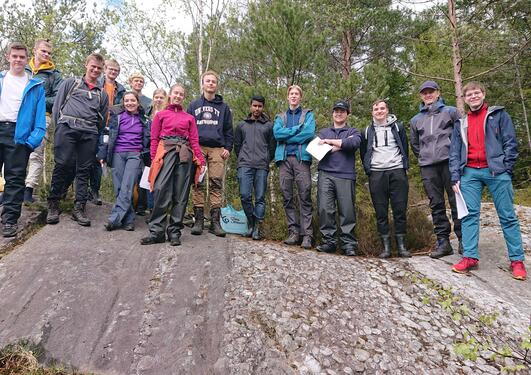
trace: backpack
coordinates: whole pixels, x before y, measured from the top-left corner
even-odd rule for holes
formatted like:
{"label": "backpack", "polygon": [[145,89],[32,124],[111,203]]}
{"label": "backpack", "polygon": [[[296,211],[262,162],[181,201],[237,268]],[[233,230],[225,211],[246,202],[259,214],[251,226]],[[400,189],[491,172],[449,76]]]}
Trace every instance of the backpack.
{"label": "backpack", "polygon": [[[64,117],[62,112],[64,107],[68,101],[71,97],[74,90],[79,89],[79,88],[82,83],[82,78],[78,77],[76,77],[74,83],[68,92],[62,105],[59,112],[60,114],[60,118]],[[100,92],[96,93],[93,94],[98,96],[98,108],[101,106],[102,96]],[[71,116],[66,116],[68,117],[76,119],[81,121],[85,121],[84,119],[78,118]],[[98,115],[101,120],[105,120],[104,119],[100,112],[98,110]],[[89,91],[91,94],[92,96],[92,91]],[[83,90],[81,91],[85,91],[87,90]]]}

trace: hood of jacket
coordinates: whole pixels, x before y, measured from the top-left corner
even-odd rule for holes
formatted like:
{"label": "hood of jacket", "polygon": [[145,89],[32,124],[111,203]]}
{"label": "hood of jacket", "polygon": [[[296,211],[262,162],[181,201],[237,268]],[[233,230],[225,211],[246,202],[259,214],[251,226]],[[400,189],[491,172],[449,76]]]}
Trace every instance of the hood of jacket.
{"label": "hood of jacket", "polygon": [[441,97],[439,97],[436,102],[435,102],[430,105],[425,105],[422,101],[421,104],[419,106],[419,111],[422,112],[428,112],[440,109],[446,105],[443,98]]}
{"label": "hood of jacket", "polygon": [[257,119],[256,120],[252,118],[252,114],[250,113],[249,113],[246,119],[244,119],[245,122],[250,123],[257,121],[261,123],[266,123],[270,121],[270,118],[266,115],[262,113],[260,117]]}
{"label": "hood of jacket", "polygon": [[34,57],[32,57],[29,62],[28,65],[30,68],[33,74],[37,74],[38,72],[45,71],[53,71],[57,68],[55,68],[55,64],[50,60],[43,63],[38,66],[40,67],[36,67]]}

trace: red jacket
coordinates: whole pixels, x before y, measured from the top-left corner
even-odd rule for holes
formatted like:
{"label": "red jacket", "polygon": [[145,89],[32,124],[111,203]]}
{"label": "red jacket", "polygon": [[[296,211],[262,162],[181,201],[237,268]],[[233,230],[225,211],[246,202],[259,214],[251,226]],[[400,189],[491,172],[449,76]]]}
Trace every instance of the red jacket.
{"label": "red jacket", "polygon": [[182,106],[178,105],[169,105],[166,109],[157,113],[154,118],[151,127],[151,135],[150,152],[152,160],[154,160],[159,142],[161,137],[166,136],[180,136],[188,139],[190,147],[195,157],[199,160],[201,165],[205,165],[206,164],[199,145],[198,132],[195,120],[195,118],[182,110]]}
{"label": "red jacket", "polygon": [[485,139],[485,128],[484,128],[487,112],[487,106],[485,102],[482,107],[476,112],[468,111],[468,145],[467,166],[473,168],[487,168],[488,166],[486,154]]}

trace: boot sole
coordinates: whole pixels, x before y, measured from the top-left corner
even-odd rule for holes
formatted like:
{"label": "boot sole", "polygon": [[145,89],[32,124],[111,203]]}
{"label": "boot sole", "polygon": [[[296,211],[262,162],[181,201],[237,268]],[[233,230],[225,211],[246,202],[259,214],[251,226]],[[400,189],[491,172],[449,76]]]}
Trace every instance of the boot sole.
{"label": "boot sole", "polygon": [[213,234],[218,237],[225,237],[226,235],[226,233],[220,234],[216,234],[213,230],[209,230],[209,233]]}
{"label": "boot sole", "polygon": [[87,227],[91,226],[91,222],[85,223],[78,221],[76,218],[72,217],[71,218],[72,220],[77,222],[80,226],[84,226]]}
{"label": "boot sole", "polygon": [[451,252],[449,252],[442,254],[438,254],[434,255],[430,254],[430,258],[435,259],[439,259],[446,256],[453,255],[454,253],[453,249]]}
{"label": "boot sole", "polygon": [[477,266],[472,266],[465,270],[457,270],[456,268],[452,268],[452,271],[456,273],[463,274],[467,274],[469,271],[474,270],[475,270],[479,267]]}
{"label": "boot sole", "polygon": [[52,220],[47,219],[46,222],[47,224],[54,225],[59,223],[61,221],[58,219],[50,219]]}

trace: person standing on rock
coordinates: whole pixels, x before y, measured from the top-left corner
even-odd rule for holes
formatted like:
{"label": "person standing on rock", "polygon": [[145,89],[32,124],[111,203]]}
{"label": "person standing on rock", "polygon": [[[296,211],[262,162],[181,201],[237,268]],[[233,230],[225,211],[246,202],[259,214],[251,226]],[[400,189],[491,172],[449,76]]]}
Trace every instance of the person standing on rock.
{"label": "person standing on rock", "polygon": [[[149,245],[164,242],[167,236],[171,246],[178,246],[182,243],[180,239],[183,226],[183,220],[190,192],[190,184],[193,180],[193,162],[199,167],[198,173],[203,173],[205,168],[205,162],[199,142],[198,130],[193,116],[183,111],[182,105],[185,98],[185,91],[181,84],[176,84],[170,90],[170,103],[165,110],[159,112],[155,115],[151,128],[151,140],[150,151],[152,162],[149,176],[149,180],[154,199],[154,205],[148,224],[150,235],[141,239],[141,245]],[[168,211],[169,213],[169,223],[167,224]]]}
{"label": "person standing on rock", "polygon": [[323,129],[319,132],[320,144],[328,144],[333,148],[318,163],[318,191],[317,195],[318,203],[319,225],[323,243],[317,247],[317,251],[331,253],[336,251],[336,205],[339,219],[339,238],[341,242],[341,248],[346,256],[355,256],[358,248],[358,243],[354,235],[356,221],[355,210],[355,185],[356,181],[355,160],[355,151],[360,147],[361,135],[357,129],[348,126],[347,119],[350,112],[350,106],[346,101],[340,100],[334,103],[332,116],[333,126]]}
{"label": "person standing on rock", "polygon": [[123,96],[123,101],[120,111],[113,112],[110,117],[109,126],[109,141],[100,145],[97,157],[100,163],[107,163],[108,167],[112,168],[112,178],[116,200],[109,215],[105,228],[108,232],[122,227],[125,231],[134,231],[135,212],[132,203],[133,190],[141,163],[144,158],[148,157],[150,136],[148,122],[140,106],[140,100],[137,94],[133,92],[126,92]]}
{"label": "person standing on rock", "polygon": [[[265,97],[257,95],[252,97],[250,105],[250,113],[247,119],[238,124],[235,131],[234,146],[237,158],[237,173],[240,191],[241,202],[248,221],[248,231],[245,236],[258,240],[262,239],[261,228],[261,223],[264,219],[266,205],[265,200],[266,196],[269,168],[269,164],[273,160],[276,142],[273,133],[273,124],[263,112],[265,103]],[[253,187],[254,189],[255,201],[253,206]]]}
{"label": "person standing on rock", "polygon": [[389,113],[388,104],[383,100],[377,100],[372,107],[372,124],[366,128],[363,134],[361,148],[361,155],[365,172],[368,176],[370,193],[376,215],[378,232],[381,238],[383,249],[379,256],[381,258],[389,258],[391,254],[391,246],[388,213],[389,203],[391,204],[395,229],[395,236],[399,257],[411,257],[410,253],[407,249],[405,241],[407,226],[408,182],[407,173],[409,166],[407,137],[403,124],[397,120],[396,116]]}
{"label": "person standing on rock", "polygon": [[29,73],[25,72],[25,67],[28,61],[28,51],[25,45],[14,41],[8,46],[6,57],[9,64],[9,70],[0,72],[0,170],[3,165],[5,183],[3,197],[3,209],[1,215],[3,237],[16,237],[24,194],[24,181],[30,153],[38,147],[41,143],[46,131],[46,108],[44,84],[40,79],[31,77]]}
{"label": "person standing on rock", "polygon": [[[301,106],[303,92],[300,86],[294,84],[288,88],[287,95],[289,107],[286,111],[279,114],[275,118],[273,131],[277,144],[275,155],[275,162],[279,168],[280,186],[283,197],[283,203],[286,215],[288,227],[288,236],[283,242],[288,245],[300,245],[306,249],[310,249],[312,245],[313,234],[312,225],[311,175],[310,166],[312,161],[311,156],[306,150],[308,143],[314,138],[316,126],[315,119],[312,111]],[[297,186],[299,207],[298,215],[295,204],[296,198],[294,194],[295,185]]]}
{"label": "person standing on rock", "polygon": [[450,145],[450,139],[455,123],[459,118],[458,110],[454,107],[445,105],[440,93],[438,84],[433,81],[425,81],[419,88],[420,97],[422,101],[420,112],[410,120],[410,140],[413,153],[417,156],[424,188],[429,199],[435,235],[438,237],[435,248],[429,256],[436,259],[453,254],[453,249],[449,241],[451,226],[446,213],[445,196],[445,190],[451,208],[454,231],[459,241],[459,252],[462,253],[462,245],[461,224],[458,218],[455,197],[451,184],[448,164]]}
{"label": "person standing on rock", "polygon": [[96,149],[100,131],[105,127],[108,116],[108,96],[103,87],[98,81],[104,66],[104,57],[97,53],[92,53],[86,59],[84,76],[68,78],[60,87],[53,108],[53,121],[56,125],[54,144],[54,154],[55,162],[48,201],[47,224],[57,224],[60,218],[59,201],[63,196],[65,184],[69,182],[69,175],[75,163],[75,203],[71,218],[83,226],[90,226],[91,222],[86,215],[85,208],[88,197],[88,181],[93,162],[96,157]]}
{"label": "person standing on rock", "polygon": [[[221,209],[223,201],[223,183],[225,172],[225,164],[230,155],[233,145],[233,124],[231,108],[223,100],[222,96],[217,93],[219,77],[215,71],[207,71],[201,76],[202,88],[202,95],[188,106],[187,112],[195,118],[198,130],[201,150],[207,164],[208,184],[209,190],[211,223],[209,232],[223,238],[226,234],[220,224]],[[204,227],[204,214],[206,187],[206,181],[204,179],[192,188],[192,197],[195,222],[191,232],[194,235],[201,235]]]}
{"label": "person standing on rock", "polygon": [[[34,56],[29,62],[25,69],[35,77],[43,80],[46,102],[46,122],[47,130],[50,126],[52,109],[59,86],[62,82],[61,73],[55,68],[55,64],[51,61],[52,51],[52,45],[50,41],[46,39],[36,39],[33,52]],[[25,182],[24,203],[34,203],[33,195],[34,190],[39,183],[44,167],[45,147],[45,137],[40,145],[30,155],[28,165],[28,170]]]}
{"label": "person standing on rock", "polygon": [[462,220],[463,242],[463,259],[452,267],[453,272],[464,273],[478,266],[479,258],[478,244],[479,240],[481,199],[484,187],[487,187],[494,202],[503,232],[514,278],[520,280],[526,280],[526,272],[524,264],[524,253],[519,221],[513,206],[514,200],[512,181],[513,168],[518,155],[516,134],[511,118],[502,106],[488,106],[485,100],[486,92],[484,86],[477,82],[469,82],[463,89],[464,100],[470,109],[453,130],[450,156],[450,169],[453,188],[456,193],[461,192],[469,212]]}

